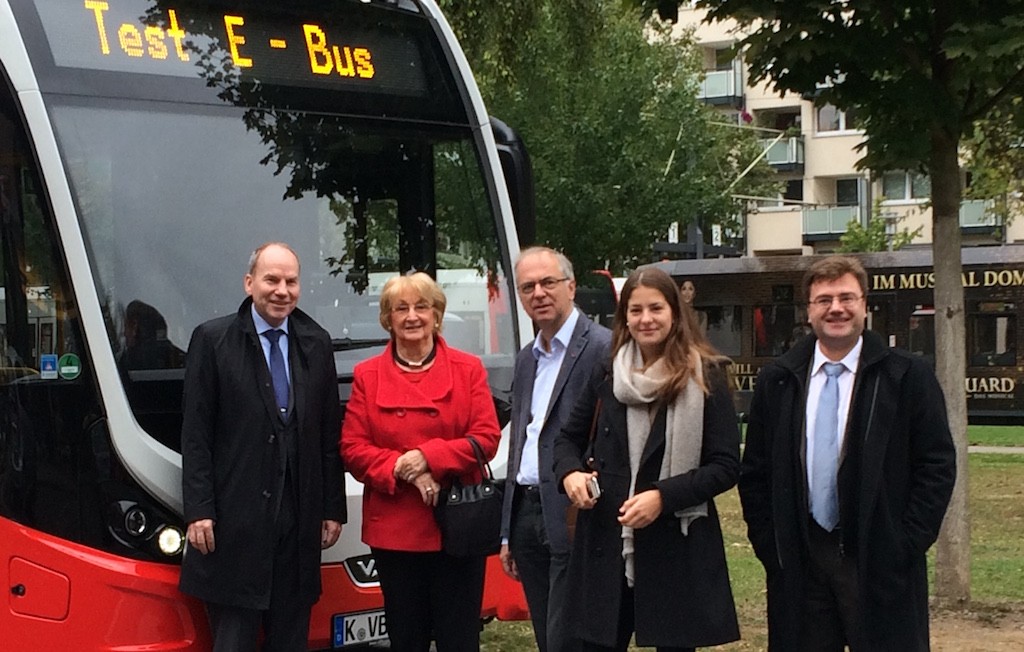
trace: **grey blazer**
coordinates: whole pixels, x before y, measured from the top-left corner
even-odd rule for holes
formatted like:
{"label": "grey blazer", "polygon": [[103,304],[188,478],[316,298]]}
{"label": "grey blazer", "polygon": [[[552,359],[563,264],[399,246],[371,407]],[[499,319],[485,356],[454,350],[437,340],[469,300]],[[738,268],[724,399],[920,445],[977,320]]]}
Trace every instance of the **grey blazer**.
{"label": "grey blazer", "polygon": [[[568,554],[570,550],[565,519],[565,513],[569,503],[564,492],[560,492],[553,474],[553,443],[568,418],[595,365],[610,357],[611,331],[592,321],[581,311],[553,389],[553,394],[548,405],[548,414],[539,438],[539,465],[542,510],[551,554]],[[506,540],[510,534],[515,480],[519,467],[526,438],[526,428],[531,420],[530,412],[536,368],[532,341],[517,354],[514,371],[512,394],[511,436],[502,519],[501,536]]]}

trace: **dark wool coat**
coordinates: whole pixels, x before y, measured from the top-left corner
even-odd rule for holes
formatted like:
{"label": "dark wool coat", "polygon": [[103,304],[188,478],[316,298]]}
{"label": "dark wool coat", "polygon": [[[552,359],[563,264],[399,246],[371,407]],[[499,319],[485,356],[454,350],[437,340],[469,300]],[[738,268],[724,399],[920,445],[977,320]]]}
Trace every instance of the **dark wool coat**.
{"label": "dark wool coat", "polygon": [[[840,523],[844,552],[857,558],[862,628],[868,650],[900,652],[929,649],[926,551],[936,538],[955,482],[955,452],[947,422],[944,398],[934,374],[924,360],[902,351],[888,348],[880,335],[865,330],[849,414],[839,475]],[[804,449],[807,379],[816,341],[813,335],[799,341],[788,353],[760,370],[751,407],[739,489],[750,540],[767,573],[769,644],[772,651],[797,651],[806,568],[809,509]]]}
{"label": "dark wool coat", "polygon": [[[184,522],[213,518],[216,550],[206,555],[188,548],[182,563],[180,590],[209,602],[261,610],[269,608],[273,552],[273,521],[283,483],[282,438],[278,436],[280,424],[269,372],[250,312],[251,299],[244,301],[237,314],[209,321],[197,327],[190,342],[186,365],[182,435]],[[300,593],[293,599],[310,604],[316,601],[321,591],[320,558],[322,520],[345,521],[347,517],[341,460],[338,448],[339,402],[333,352],[329,334],[297,308],[289,317],[289,350],[294,418],[298,420],[297,462],[293,470],[300,548],[295,571],[299,577]]]}
{"label": "dark wool coat", "polygon": [[[705,399],[701,459],[697,469],[659,481],[658,477],[665,448],[666,407],[659,410],[644,450],[637,479],[636,493],[655,488],[661,492],[663,503],[662,515],[651,525],[635,531],[635,570],[634,603],[636,642],[641,646],[705,647],[736,640],[739,634],[720,526],[713,498],[736,484],[739,468],[739,432],[731,395],[723,371],[713,367],[707,370],[711,394]],[[607,364],[598,366],[555,444],[555,476],[560,481],[571,472],[585,469],[581,460],[592,455],[602,491],[594,509],[579,511],[569,574],[576,611],[577,634],[584,640],[606,646],[615,646],[625,583],[619,508],[628,496],[630,477],[625,406],[614,397]],[[708,502],[708,517],[695,520],[684,538],[674,511]],[[595,406],[600,396],[601,403],[591,455],[586,453]]]}

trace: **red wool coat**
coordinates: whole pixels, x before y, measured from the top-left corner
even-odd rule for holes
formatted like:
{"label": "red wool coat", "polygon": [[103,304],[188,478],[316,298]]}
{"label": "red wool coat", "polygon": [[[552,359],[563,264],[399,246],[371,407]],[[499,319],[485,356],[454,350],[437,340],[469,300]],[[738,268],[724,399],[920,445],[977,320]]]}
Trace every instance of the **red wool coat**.
{"label": "red wool coat", "polygon": [[479,444],[488,460],[495,455],[500,437],[498,422],[484,367],[478,358],[451,348],[439,336],[435,361],[430,369],[421,373],[404,373],[393,363],[391,343],[382,354],[355,366],[352,394],[344,417],[340,445],[346,468],[358,480],[364,483],[362,539],[368,546],[399,551],[437,551],[441,549],[441,537],[431,508],[423,503],[419,492],[413,485],[393,478],[396,459],[407,450],[420,449],[435,479],[445,487],[457,476],[467,482],[479,481],[476,459],[467,437],[471,434]]}

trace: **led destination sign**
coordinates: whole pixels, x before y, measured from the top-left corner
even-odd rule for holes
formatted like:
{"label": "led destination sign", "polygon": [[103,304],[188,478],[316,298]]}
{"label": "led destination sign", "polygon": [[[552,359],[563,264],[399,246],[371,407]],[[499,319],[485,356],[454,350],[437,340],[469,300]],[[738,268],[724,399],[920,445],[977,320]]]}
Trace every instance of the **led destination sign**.
{"label": "led destination sign", "polygon": [[358,15],[336,9],[321,15],[303,16],[286,13],[288,9],[216,12],[208,6],[184,1],[179,9],[168,3],[156,9],[152,0],[37,0],[36,5],[56,65],[63,67],[196,78],[200,77],[218,85],[238,80],[293,86],[330,87],[414,96],[425,95],[427,87],[423,58],[415,38],[366,20],[366,9]]}

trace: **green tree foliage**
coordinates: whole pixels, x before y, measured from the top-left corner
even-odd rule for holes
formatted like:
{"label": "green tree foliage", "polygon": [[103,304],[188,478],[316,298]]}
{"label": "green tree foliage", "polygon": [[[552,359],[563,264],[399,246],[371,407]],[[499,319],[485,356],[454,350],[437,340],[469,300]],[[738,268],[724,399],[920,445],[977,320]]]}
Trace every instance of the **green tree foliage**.
{"label": "green tree foliage", "polygon": [[442,0],[441,4],[469,59],[489,111],[519,130],[530,153],[535,177],[539,241],[563,249],[580,270],[610,266],[616,273],[650,259],[652,242],[664,238],[669,224],[700,219],[706,233],[712,223],[735,227],[743,206],[731,194],[768,194],[777,192],[772,171],[762,163],[730,189],[731,185],[760,152],[753,132],[719,124],[723,118],[696,99],[701,69],[693,44],[685,38],[672,38],[666,31],[646,32],[637,12],[624,9],[618,0],[548,0],[533,2],[467,0]]}
{"label": "green tree foliage", "polygon": [[996,110],[986,119],[978,122],[964,144],[965,167],[971,171],[971,182],[965,192],[965,197],[991,201],[990,211],[1004,224],[1008,224],[1022,209],[1021,198],[1024,193],[1024,99],[1018,96],[1010,99],[1005,107]]}
{"label": "green tree foliage", "polygon": [[[908,245],[921,234],[923,227],[919,226],[913,232],[906,228],[899,229],[899,224],[906,220],[906,215],[890,218],[884,215],[881,206],[881,200],[877,200],[866,227],[858,219],[852,219],[847,225],[847,231],[840,238],[841,245],[839,251],[845,253],[891,251],[899,250]],[[888,235],[886,226],[889,219],[894,219],[892,236]]]}

